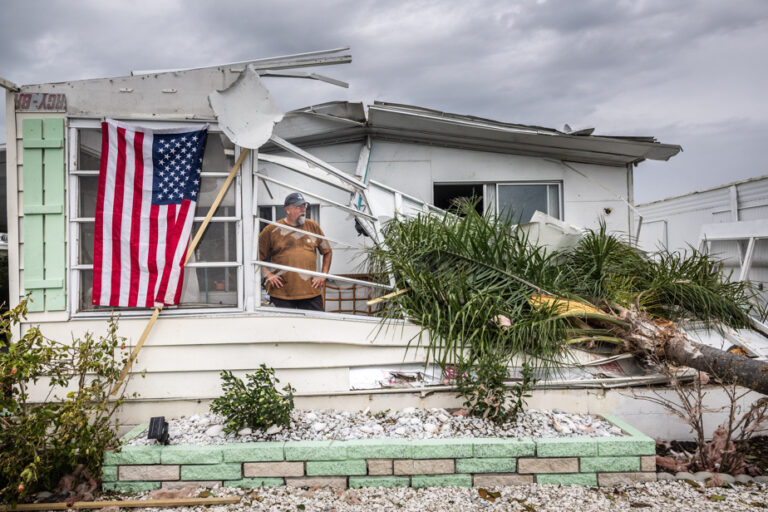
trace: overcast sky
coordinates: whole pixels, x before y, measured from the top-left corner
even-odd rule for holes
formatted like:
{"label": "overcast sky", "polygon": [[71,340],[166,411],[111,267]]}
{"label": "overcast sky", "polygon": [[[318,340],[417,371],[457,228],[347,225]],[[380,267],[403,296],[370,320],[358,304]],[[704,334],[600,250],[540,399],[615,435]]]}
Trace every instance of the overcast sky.
{"label": "overcast sky", "polygon": [[[295,80],[273,79],[267,83],[283,110],[336,99],[371,102],[376,99],[513,122],[563,128],[564,122],[575,128],[596,127],[596,134],[651,135],[663,142],[682,145],[685,151],[668,162],[643,162],[635,172],[635,201],[649,201],[768,173],[762,153],[768,141],[767,59],[768,51],[768,1],[601,0],[497,1],[291,1],[261,2],[245,1],[159,0],[122,2],[10,0],[0,5],[0,75],[20,85],[129,74],[130,70],[202,66],[351,45],[353,64],[324,68],[321,72],[351,83],[349,90],[315,82],[296,85]],[[5,141],[4,111],[0,132],[0,143]]]}

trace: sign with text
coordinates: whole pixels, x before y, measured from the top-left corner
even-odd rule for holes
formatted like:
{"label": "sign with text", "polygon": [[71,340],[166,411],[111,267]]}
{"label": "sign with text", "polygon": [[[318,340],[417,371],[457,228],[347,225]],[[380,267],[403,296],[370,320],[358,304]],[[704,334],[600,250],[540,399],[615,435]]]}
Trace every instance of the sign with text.
{"label": "sign with text", "polygon": [[66,112],[66,95],[62,93],[17,93],[15,97],[15,103],[16,111],[27,111],[36,112],[43,111]]}

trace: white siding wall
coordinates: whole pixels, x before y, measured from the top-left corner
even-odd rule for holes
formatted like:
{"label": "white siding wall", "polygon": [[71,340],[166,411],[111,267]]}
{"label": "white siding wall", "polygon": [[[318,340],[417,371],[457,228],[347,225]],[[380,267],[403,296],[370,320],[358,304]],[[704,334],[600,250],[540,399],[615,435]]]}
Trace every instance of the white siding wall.
{"label": "white siding wall", "polygon": [[[761,220],[768,222],[768,176],[753,179],[686,195],[638,205],[637,207],[643,218],[643,226],[640,236],[640,247],[649,251],[653,251],[660,247],[672,250],[684,250],[690,245],[698,246],[701,225],[710,223]],[[756,243],[749,279],[765,289],[768,284],[768,240],[761,240]],[[711,251],[725,261],[727,271],[733,271],[736,276],[740,267],[738,250],[736,242],[717,242],[712,244]],[[736,202],[732,203],[733,187],[736,192]]]}

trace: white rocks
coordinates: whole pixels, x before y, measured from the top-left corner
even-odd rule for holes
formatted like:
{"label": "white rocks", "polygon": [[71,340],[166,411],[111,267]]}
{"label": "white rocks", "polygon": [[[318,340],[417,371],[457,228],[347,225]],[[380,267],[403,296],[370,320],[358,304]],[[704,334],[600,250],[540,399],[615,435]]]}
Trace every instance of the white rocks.
{"label": "white rocks", "polygon": [[657,474],[657,480],[661,481],[668,480],[674,480],[676,479],[675,475],[673,475],[669,473],[664,472],[660,472],[658,473]]}
{"label": "white rocks", "polygon": [[277,425],[271,425],[265,432],[266,435],[273,435],[278,433],[282,431],[283,430],[283,426]]}
{"label": "white rocks", "polygon": [[[306,491],[289,486],[258,488],[258,503],[247,505],[256,495],[255,491],[232,488],[213,489],[214,496],[237,496],[245,499],[236,504],[211,506],[210,510],[218,512],[244,512],[248,510],[296,510],[339,511],[362,510],[376,512],[395,510],[405,512],[423,512],[448,511],[472,512],[480,510],[534,510],[538,512],[549,512],[567,510],[583,512],[601,512],[607,510],[629,510],[716,511],[736,512],[760,510],[766,503],[766,484],[756,484],[746,487],[707,489],[696,489],[683,482],[660,481],[618,486],[615,493],[605,488],[532,484],[526,484],[502,487],[488,486],[488,491],[499,491],[501,495],[492,502],[482,498],[477,488],[439,487],[420,489],[397,487],[388,489],[378,488],[349,489],[315,488]],[[202,505],[183,509],[191,512],[205,512],[209,510]],[[123,495],[128,500],[135,496]]]}
{"label": "white rocks", "polygon": [[401,412],[402,414],[407,415],[413,414],[416,412],[416,408],[412,407],[408,407],[401,410]]}
{"label": "white rocks", "polygon": [[223,436],[224,432],[224,426],[219,424],[217,424],[210,427],[206,430],[205,431],[205,435],[209,437],[216,437]]}
{"label": "white rocks", "polygon": [[237,433],[238,436],[244,436],[252,434],[252,429],[248,427],[246,427],[244,428],[239,430]]}
{"label": "white rocks", "polygon": [[700,471],[693,474],[693,479],[697,481],[704,481],[713,477],[713,473],[706,471]]}
{"label": "white rocks", "polygon": [[734,476],[724,473],[716,473],[715,475],[722,483],[731,484],[735,482],[736,481]]}
{"label": "white rocks", "polygon": [[745,474],[740,474],[736,476],[734,480],[738,483],[747,484],[755,480],[750,476]]}
{"label": "white rocks", "polygon": [[[463,415],[452,415],[444,409],[419,409],[409,408],[402,411],[388,411],[365,415],[361,412],[326,410],[293,410],[289,427],[272,426],[265,430],[254,429],[248,434],[245,428],[236,435],[226,436],[223,432],[224,417],[211,414],[199,415],[169,420],[169,431],[171,435],[171,444],[199,444],[204,445],[240,442],[307,440],[335,440],[385,438],[458,438],[475,437],[530,438],[551,437],[610,437],[621,433],[620,429],[613,429],[611,424],[599,418],[587,415],[530,409],[519,415],[516,421],[498,425],[484,419]],[[133,439],[127,444],[134,445],[156,444],[147,439],[145,434]]]}

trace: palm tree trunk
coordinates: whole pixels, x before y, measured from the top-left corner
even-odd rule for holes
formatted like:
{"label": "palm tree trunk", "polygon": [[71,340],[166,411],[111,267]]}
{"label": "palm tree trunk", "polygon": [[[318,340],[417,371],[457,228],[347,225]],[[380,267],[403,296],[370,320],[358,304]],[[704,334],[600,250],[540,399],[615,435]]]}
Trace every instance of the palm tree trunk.
{"label": "palm tree trunk", "polygon": [[742,386],[768,396],[768,363],[758,360],[734,354],[695,342],[683,337],[668,340],[663,350],[667,360],[676,364],[690,367],[708,373],[726,381],[733,381]]}
{"label": "palm tree trunk", "polygon": [[655,320],[635,310],[619,308],[619,318],[630,325],[626,338],[633,347],[647,353],[654,353],[661,359],[677,365],[690,367],[709,374],[723,381],[732,382],[768,396],[768,362],[749,358],[731,353],[692,341],[671,322],[663,320]]}

